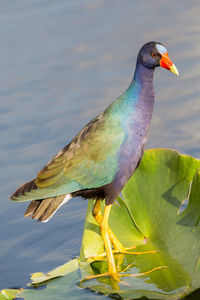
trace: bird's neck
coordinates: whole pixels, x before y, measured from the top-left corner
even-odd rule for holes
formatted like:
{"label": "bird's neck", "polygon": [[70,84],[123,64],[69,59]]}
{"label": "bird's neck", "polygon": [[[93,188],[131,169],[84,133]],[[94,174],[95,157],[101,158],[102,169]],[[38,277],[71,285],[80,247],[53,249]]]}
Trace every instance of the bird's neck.
{"label": "bird's neck", "polygon": [[145,67],[141,64],[137,62],[135,71],[133,79],[127,91],[129,95],[133,100],[134,98],[134,108],[138,107],[139,109],[153,111],[154,95],[153,78],[154,70]]}
{"label": "bird's neck", "polygon": [[124,114],[126,116],[128,121],[128,116],[132,116],[134,113],[134,118],[131,117],[132,120],[134,120],[136,116],[136,111],[142,111],[143,114],[148,113],[151,115],[153,108],[154,99],[153,80],[153,76],[154,70],[145,68],[141,64],[137,63],[135,73],[132,81],[128,89],[116,100],[106,109],[106,113],[107,112],[115,115],[120,113],[123,118]]}
{"label": "bird's neck", "polygon": [[149,92],[153,92],[153,81],[154,69],[151,69],[143,66],[141,63],[137,62],[135,71],[132,83],[131,84],[131,85],[135,85],[135,84],[141,87],[142,90],[149,90]]}

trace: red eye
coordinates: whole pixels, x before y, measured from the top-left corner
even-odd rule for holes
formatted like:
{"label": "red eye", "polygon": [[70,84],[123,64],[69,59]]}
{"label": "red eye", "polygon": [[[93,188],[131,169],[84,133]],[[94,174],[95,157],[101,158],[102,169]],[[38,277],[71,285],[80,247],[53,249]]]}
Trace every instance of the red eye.
{"label": "red eye", "polygon": [[153,52],[152,55],[152,57],[157,57],[159,55],[155,52]]}

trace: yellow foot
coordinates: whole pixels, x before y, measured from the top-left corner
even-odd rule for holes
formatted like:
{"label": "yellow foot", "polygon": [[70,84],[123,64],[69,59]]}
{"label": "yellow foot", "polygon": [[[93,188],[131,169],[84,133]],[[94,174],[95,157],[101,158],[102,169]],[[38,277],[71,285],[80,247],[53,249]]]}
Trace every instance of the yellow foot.
{"label": "yellow foot", "polygon": [[150,254],[154,254],[159,252],[158,250],[142,251],[135,251],[131,252],[133,251],[127,251],[131,248],[125,248],[125,249],[121,251],[115,250],[113,250],[113,253],[117,253],[128,254],[137,255]]}
{"label": "yellow foot", "polygon": [[[136,248],[134,245],[133,247],[120,249],[121,250],[117,249],[118,250],[114,249],[112,251],[113,254],[126,254],[135,255],[152,254],[159,253],[159,251],[158,250],[142,251],[144,252],[136,251],[128,251]],[[106,256],[106,252],[104,252],[100,254],[95,256],[88,257],[87,260],[103,260]]]}
{"label": "yellow foot", "polygon": [[123,270],[119,273],[110,273],[108,272],[100,274],[88,276],[80,280],[80,284],[81,283],[88,280],[101,278],[104,277],[110,277],[112,281],[114,280],[116,284],[114,286],[115,289],[119,289],[118,283],[120,283],[124,285],[127,285],[122,281],[119,279],[122,277],[138,277],[147,275],[154,271],[162,269],[167,268],[167,266],[159,266],[142,273],[132,274],[125,274],[123,273],[133,265],[131,264],[130,264]]}
{"label": "yellow foot", "polygon": [[[154,271],[167,268],[169,267],[165,266],[159,266],[157,267],[156,267],[148,271],[142,273],[132,274],[121,274],[121,277],[138,277],[147,275]],[[120,272],[122,273],[127,270],[127,268],[131,267],[129,266],[122,271]]]}
{"label": "yellow foot", "polygon": [[104,273],[95,275],[88,276],[80,280],[80,285],[83,281],[84,282],[88,280],[96,279],[104,277],[110,277],[111,283],[112,288],[116,290],[120,289],[119,288],[120,277],[121,275],[118,273],[112,273],[112,274],[108,272]]}
{"label": "yellow foot", "polygon": [[120,281],[120,275],[121,277],[120,273],[112,274],[108,273],[110,272],[104,272],[106,273],[99,274],[88,276],[82,279],[81,278],[81,282],[92,279],[96,278],[107,277],[109,276],[113,279],[118,282]]}

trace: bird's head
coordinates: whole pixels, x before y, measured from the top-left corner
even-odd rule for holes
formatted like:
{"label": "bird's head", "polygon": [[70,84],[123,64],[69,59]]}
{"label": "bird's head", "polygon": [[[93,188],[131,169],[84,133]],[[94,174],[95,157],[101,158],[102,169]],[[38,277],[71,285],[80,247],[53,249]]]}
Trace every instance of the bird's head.
{"label": "bird's head", "polygon": [[137,60],[140,63],[144,66],[148,68],[153,69],[156,67],[160,66],[168,70],[177,75],[179,75],[179,73],[176,67],[171,60],[168,55],[167,48],[166,50],[165,46],[158,42],[152,41],[147,43],[140,49]]}

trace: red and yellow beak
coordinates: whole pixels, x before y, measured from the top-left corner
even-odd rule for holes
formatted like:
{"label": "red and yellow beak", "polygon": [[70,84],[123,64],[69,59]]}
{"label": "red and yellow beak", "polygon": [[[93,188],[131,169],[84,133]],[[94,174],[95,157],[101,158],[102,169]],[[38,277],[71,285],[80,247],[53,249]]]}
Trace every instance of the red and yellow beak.
{"label": "red and yellow beak", "polygon": [[175,65],[174,65],[169,57],[167,52],[160,55],[162,55],[160,62],[160,66],[170,71],[178,76],[179,74],[179,73]]}

